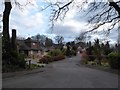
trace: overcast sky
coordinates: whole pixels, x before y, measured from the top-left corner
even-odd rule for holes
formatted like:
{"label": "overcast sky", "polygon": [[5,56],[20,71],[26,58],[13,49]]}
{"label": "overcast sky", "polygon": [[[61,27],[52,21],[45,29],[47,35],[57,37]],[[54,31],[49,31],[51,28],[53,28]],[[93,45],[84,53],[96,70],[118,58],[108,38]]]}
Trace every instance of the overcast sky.
{"label": "overcast sky", "polygon": [[[54,28],[51,33],[49,22],[50,13],[51,13],[50,9],[47,9],[41,12],[40,10],[47,5],[45,2],[39,2],[42,0],[31,0],[32,5],[23,6],[20,8],[13,3],[13,6],[10,17],[10,35],[12,29],[16,29],[17,31],[17,36],[22,37],[26,37],[24,38],[30,37],[39,33],[39,34],[43,35],[42,34],[46,35],[51,38],[54,39],[54,36],[57,35],[62,35],[64,37],[65,41],[69,41],[74,40],[74,38],[78,36],[82,31],[88,30],[87,20],[87,16],[84,16],[83,12],[77,12],[76,8],[74,8],[70,9],[66,15],[65,19],[63,21],[59,21],[55,24]],[[111,42],[112,43],[116,42],[117,35],[117,31],[115,30],[111,32],[110,37],[100,36],[102,35],[96,34],[92,34],[92,40],[94,40],[96,38],[108,38]],[[3,6],[1,7],[0,8],[0,15],[3,12],[4,8],[3,0],[0,1],[0,6]],[[26,3],[24,2],[28,0],[20,0],[21,2],[19,3],[24,4]],[[84,9],[87,9],[87,7],[86,5]],[[104,28],[106,28],[105,25]],[[2,26],[2,21],[1,24]]]}

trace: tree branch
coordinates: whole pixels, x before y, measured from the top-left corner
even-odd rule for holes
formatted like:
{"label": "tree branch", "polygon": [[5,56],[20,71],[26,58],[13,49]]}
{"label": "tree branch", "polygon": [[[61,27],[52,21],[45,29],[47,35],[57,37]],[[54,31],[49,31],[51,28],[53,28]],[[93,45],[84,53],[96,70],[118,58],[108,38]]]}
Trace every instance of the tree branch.
{"label": "tree branch", "polygon": [[120,19],[120,8],[117,4],[117,3],[112,0],[108,0],[110,6],[114,7],[114,8],[118,13]]}

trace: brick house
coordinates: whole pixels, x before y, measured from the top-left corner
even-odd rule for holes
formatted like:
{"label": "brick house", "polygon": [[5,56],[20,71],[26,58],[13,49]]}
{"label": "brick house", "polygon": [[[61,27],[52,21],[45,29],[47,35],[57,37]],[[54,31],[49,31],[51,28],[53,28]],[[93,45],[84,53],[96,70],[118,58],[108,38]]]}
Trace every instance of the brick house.
{"label": "brick house", "polygon": [[39,42],[35,40],[30,39],[32,38],[28,38],[24,40],[17,40],[17,48],[19,53],[24,53],[27,57],[32,58],[41,58],[42,55],[41,52],[40,42]]}

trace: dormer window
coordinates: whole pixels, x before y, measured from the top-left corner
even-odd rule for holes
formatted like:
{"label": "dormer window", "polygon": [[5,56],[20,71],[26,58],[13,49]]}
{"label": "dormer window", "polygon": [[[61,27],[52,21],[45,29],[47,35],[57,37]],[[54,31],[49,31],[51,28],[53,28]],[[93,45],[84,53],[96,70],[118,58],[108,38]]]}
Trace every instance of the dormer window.
{"label": "dormer window", "polygon": [[36,45],[34,42],[33,45]]}

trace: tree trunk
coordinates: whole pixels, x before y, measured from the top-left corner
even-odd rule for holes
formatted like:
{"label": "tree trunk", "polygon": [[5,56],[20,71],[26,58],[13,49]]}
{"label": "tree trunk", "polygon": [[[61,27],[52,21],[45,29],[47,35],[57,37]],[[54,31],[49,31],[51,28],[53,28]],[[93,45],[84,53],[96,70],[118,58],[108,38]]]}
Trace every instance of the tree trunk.
{"label": "tree trunk", "polygon": [[11,2],[10,0],[5,0],[5,8],[3,14],[3,43],[2,41],[3,45],[3,50],[5,50],[5,52],[9,52],[9,51],[11,47],[9,46],[11,46],[10,43],[9,28],[9,17],[11,9],[12,9]]}
{"label": "tree trunk", "polygon": [[12,8],[11,2],[12,1],[8,0],[3,1],[5,2],[5,8],[3,14],[3,31],[2,44],[2,55],[3,63],[2,61],[3,65],[6,64],[10,64],[10,60],[11,54],[10,56],[11,48],[10,40],[9,31],[9,18],[10,12]]}

